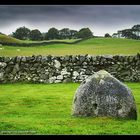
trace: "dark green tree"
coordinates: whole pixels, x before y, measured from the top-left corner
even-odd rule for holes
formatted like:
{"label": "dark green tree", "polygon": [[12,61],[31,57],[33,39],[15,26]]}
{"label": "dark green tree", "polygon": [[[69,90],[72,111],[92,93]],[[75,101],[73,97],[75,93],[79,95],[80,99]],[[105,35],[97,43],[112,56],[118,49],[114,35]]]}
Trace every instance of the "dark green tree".
{"label": "dark green tree", "polygon": [[80,38],[88,38],[93,37],[93,35],[90,29],[88,28],[82,28],[82,30],[81,28],[77,34],[77,37]]}
{"label": "dark green tree", "polygon": [[57,39],[61,38],[59,36],[59,31],[55,28],[50,28],[46,34],[45,37],[46,40]]}
{"label": "dark green tree", "polygon": [[43,40],[43,37],[41,33],[38,29],[34,29],[36,30],[32,30],[29,35],[29,38],[32,40]]}
{"label": "dark green tree", "polygon": [[139,37],[135,34],[134,34],[132,29],[127,29],[120,31],[122,32],[122,36],[129,39],[138,39]]}
{"label": "dark green tree", "polygon": [[29,38],[30,30],[31,29],[29,29],[24,26],[22,27],[21,27],[17,29],[16,29],[15,33],[14,31],[12,36],[18,39],[25,40]]}
{"label": "dark green tree", "polygon": [[77,38],[77,36],[76,36],[78,31],[74,30],[70,30],[69,28],[64,28],[60,30],[59,29],[59,33],[60,39],[68,39]]}
{"label": "dark green tree", "polygon": [[64,28],[60,30],[59,31],[59,35],[61,39],[66,39],[70,38],[71,33],[70,35],[70,29],[68,28]]}
{"label": "dark green tree", "polygon": [[78,31],[74,30],[70,30],[70,39],[73,39],[71,38],[76,39],[77,37],[77,35]]}
{"label": "dark green tree", "polygon": [[126,29],[118,31],[118,36],[120,37],[124,37],[130,39],[140,39],[140,25],[138,24],[136,25],[135,25],[130,29]]}
{"label": "dark green tree", "polygon": [[108,33],[107,33],[103,36],[107,38],[111,37],[112,36]]}
{"label": "dark green tree", "polygon": [[132,28],[132,30],[140,31],[140,25],[138,23],[136,26],[135,24]]}
{"label": "dark green tree", "polygon": [[131,30],[132,30],[133,33],[137,36],[136,39],[140,39],[140,25],[138,24],[136,25],[134,25]]}

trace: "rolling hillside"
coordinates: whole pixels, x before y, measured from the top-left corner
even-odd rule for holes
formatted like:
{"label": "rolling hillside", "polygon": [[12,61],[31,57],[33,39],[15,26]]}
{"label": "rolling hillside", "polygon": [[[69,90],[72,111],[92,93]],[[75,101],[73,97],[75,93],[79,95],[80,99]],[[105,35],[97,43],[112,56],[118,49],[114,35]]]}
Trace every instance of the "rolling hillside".
{"label": "rolling hillside", "polygon": [[1,44],[6,43],[21,43],[24,42],[20,40],[6,35],[0,34],[0,42]]}
{"label": "rolling hillside", "polygon": [[74,44],[79,42],[83,40],[84,39],[73,39],[57,40],[49,40],[37,41],[25,40],[21,40],[5,35],[0,34],[0,44],[10,46],[22,46],[27,47],[38,46],[52,44],[61,44],[59,43],[66,44]]}

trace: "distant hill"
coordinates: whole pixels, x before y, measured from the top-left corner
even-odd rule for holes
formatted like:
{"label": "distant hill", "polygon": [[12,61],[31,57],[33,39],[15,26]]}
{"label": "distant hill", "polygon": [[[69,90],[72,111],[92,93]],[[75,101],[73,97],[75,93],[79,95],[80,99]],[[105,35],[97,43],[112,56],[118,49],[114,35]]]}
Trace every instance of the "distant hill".
{"label": "distant hill", "polygon": [[1,44],[8,43],[21,43],[24,42],[20,40],[6,35],[1,33],[0,34],[0,42]]}
{"label": "distant hill", "polygon": [[63,40],[50,40],[38,41],[24,40],[20,40],[13,37],[2,34],[0,34],[0,44],[10,46],[29,46],[27,47],[34,46],[46,45],[53,44],[75,44],[80,42],[84,40],[86,40],[89,38],[85,39],[79,39]]}

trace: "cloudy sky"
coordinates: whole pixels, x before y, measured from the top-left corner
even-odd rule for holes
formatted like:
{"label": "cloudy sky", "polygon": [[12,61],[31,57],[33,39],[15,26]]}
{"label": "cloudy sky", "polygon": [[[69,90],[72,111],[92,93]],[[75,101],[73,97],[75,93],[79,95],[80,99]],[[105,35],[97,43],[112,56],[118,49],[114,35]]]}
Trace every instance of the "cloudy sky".
{"label": "cloudy sky", "polygon": [[68,27],[68,28],[78,30],[84,27],[89,27],[95,35],[105,36],[103,35],[106,33],[110,33],[111,35],[119,30],[127,28],[131,28],[132,26],[136,24],[140,24],[140,5],[14,5],[0,5],[0,32],[7,34],[9,34],[15,31],[18,27],[25,26],[31,29],[38,29],[42,32],[47,32],[49,28],[54,27],[58,29],[60,29]]}

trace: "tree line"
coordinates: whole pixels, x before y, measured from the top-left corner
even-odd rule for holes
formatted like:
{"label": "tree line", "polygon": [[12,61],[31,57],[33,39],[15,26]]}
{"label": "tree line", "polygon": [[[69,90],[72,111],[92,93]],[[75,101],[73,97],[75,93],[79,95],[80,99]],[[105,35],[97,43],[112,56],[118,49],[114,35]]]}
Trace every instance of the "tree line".
{"label": "tree line", "polygon": [[128,29],[120,30],[116,33],[112,34],[115,35],[119,35],[119,37],[122,37],[130,39],[140,39],[140,26],[138,23],[136,26],[135,24],[132,28]]}
{"label": "tree line", "polygon": [[28,28],[24,26],[22,27],[20,27],[16,29],[16,31],[11,34],[12,37],[22,40],[29,40],[38,41],[45,40],[62,39],[71,39],[86,38],[93,37],[93,35],[92,31],[88,28],[83,28],[78,31],[76,30],[72,30],[68,28],[64,28],[60,30],[59,30],[55,28],[54,27],[49,29],[48,32],[42,33],[37,29],[31,30]]}

